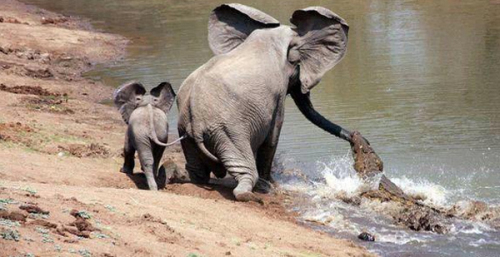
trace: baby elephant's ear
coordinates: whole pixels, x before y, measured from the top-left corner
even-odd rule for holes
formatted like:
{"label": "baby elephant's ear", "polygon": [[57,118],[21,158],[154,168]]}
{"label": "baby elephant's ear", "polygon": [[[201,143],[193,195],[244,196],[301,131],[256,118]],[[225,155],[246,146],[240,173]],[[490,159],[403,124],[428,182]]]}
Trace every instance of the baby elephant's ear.
{"label": "baby elephant's ear", "polygon": [[151,95],[153,96],[154,100],[153,105],[158,108],[162,110],[166,113],[170,110],[174,102],[174,100],[176,95],[170,83],[166,82],[162,82],[156,87],[151,90]]}
{"label": "baby elephant's ear", "polygon": [[133,82],[128,82],[119,87],[114,93],[113,96],[114,104],[119,110],[121,114],[124,121],[128,124],[129,119],[131,114],[137,106],[142,97],[146,92],[146,91],[142,84],[132,81]]}

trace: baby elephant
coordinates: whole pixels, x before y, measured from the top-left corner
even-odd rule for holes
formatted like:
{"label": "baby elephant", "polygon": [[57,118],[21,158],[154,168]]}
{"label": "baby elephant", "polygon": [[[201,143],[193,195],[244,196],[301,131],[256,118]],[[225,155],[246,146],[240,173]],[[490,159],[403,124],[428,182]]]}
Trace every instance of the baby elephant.
{"label": "baby elephant", "polygon": [[129,174],[133,174],[134,162],[134,155],[136,150],[138,151],[141,167],[146,176],[147,182],[150,190],[158,190],[154,175],[157,171],[161,159],[166,146],[171,145],[166,143],[168,139],[168,121],[167,114],[174,102],[175,94],[170,84],[166,82],[161,83],[150,91],[150,94],[146,94],[146,90],[143,85],[137,82],[129,82],[119,87],[114,93],[114,103],[119,110],[125,122],[128,126],[125,138],[124,153],[124,163],[121,172]]}

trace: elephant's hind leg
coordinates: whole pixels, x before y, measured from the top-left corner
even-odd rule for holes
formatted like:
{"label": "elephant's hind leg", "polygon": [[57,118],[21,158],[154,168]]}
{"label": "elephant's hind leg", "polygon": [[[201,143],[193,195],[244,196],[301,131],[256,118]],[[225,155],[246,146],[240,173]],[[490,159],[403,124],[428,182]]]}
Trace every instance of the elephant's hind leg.
{"label": "elephant's hind leg", "polygon": [[124,152],[124,163],[120,171],[127,174],[132,174],[134,169],[135,163],[134,159],[136,150],[131,142],[127,132],[125,137]]}
{"label": "elephant's hind leg", "polygon": [[190,182],[197,184],[208,184],[210,177],[210,172],[208,168],[204,163],[202,159],[203,153],[200,151],[192,138],[187,138],[183,140],[182,139],[181,143],[186,160],[185,168],[189,175]]}
{"label": "elephant's hind leg", "polygon": [[262,202],[262,200],[252,192],[258,180],[258,174],[255,160],[253,152],[249,144],[248,140],[239,140],[237,145],[235,145],[234,141],[228,138],[222,141],[223,149],[219,155],[220,158],[225,168],[238,182],[237,187],[232,191],[237,201],[251,201]]}
{"label": "elephant's hind leg", "polygon": [[159,167],[165,148],[166,147],[162,146],[155,145],[153,148],[153,154],[154,160],[153,167],[153,171],[156,175],[158,187],[160,188],[164,188],[166,181],[166,176],[165,171],[163,166]]}
{"label": "elephant's hind leg", "polygon": [[139,148],[138,151],[142,169],[146,177],[148,185],[150,190],[154,191],[158,191],[157,185],[155,179],[154,172],[153,167],[154,169],[154,158],[152,150],[151,145],[147,145],[143,143],[143,147]]}

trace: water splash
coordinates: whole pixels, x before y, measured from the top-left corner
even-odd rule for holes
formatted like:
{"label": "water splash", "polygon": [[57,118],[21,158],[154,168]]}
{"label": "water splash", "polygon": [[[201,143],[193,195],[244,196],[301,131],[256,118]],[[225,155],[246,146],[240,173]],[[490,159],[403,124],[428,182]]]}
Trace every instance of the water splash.
{"label": "water splash", "polygon": [[[318,162],[312,167],[310,165],[292,169],[295,179],[290,174],[285,180],[277,179],[281,187],[287,190],[299,192],[309,198],[305,201],[301,200],[298,205],[294,206],[294,210],[299,212],[302,220],[322,230],[328,231],[353,240],[360,232],[367,231],[377,237],[377,243],[373,244],[377,252],[381,249],[385,249],[380,253],[396,256],[403,252],[412,252],[426,247],[426,252],[430,253],[435,251],[451,241],[461,245],[468,245],[475,248],[485,245],[492,246],[491,242],[500,236],[497,231],[480,222],[468,221],[453,223],[449,235],[437,235],[432,233],[411,231],[396,225],[385,215],[389,215],[398,208],[394,203],[386,202],[382,203],[362,198],[358,207],[344,202],[346,198],[355,197],[364,192],[378,187],[378,180],[368,186],[359,178],[353,167],[353,160],[350,153],[340,156],[336,156],[326,161]],[[389,173],[389,178],[409,195],[422,200],[425,204],[445,208],[453,206],[456,200],[456,194],[461,192],[452,188],[448,188],[421,178],[413,179],[402,175],[392,178]],[[288,167],[299,166],[289,160],[281,163],[282,170],[292,170]],[[394,172],[398,175],[406,172]],[[465,197],[461,193],[460,198]]]}
{"label": "water splash", "polygon": [[365,185],[356,173],[352,165],[353,161],[352,157],[346,154],[346,155],[334,158],[328,163],[318,163],[321,179],[316,185],[315,194],[322,196],[331,196],[335,197],[339,195],[356,196]]}
{"label": "water splash", "polygon": [[449,204],[448,200],[449,190],[440,185],[435,184],[425,180],[414,181],[406,177],[400,178],[391,178],[391,182],[392,181],[406,193],[411,196],[417,199],[422,199],[425,204],[433,206],[444,207]]}

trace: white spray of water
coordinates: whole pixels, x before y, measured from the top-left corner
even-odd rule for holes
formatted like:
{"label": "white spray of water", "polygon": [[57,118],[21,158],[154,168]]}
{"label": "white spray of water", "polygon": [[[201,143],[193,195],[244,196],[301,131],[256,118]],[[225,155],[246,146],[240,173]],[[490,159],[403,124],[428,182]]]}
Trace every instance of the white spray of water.
{"label": "white spray of water", "polygon": [[413,181],[406,177],[400,178],[391,178],[391,182],[392,181],[406,193],[411,196],[418,198],[423,199],[424,203],[429,205],[440,206],[445,206],[447,203],[447,196],[449,195],[449,191],[442,186],[435,184],[425,180]]}
{"label": "white spray of water", "polygon": [[[353,167],[353,159],[349,153],[342,156],[332,158],[331,162],[325,163],[318,163],[318,170],[323,180],[319,182],[315,182],[311,184],[305,184],[303,183],[291,185],[284,185],[289,189],[294,189],[294,191],[299,191],[308,192],[309,195],[321,198],[336,198],[340,195],[344,197],[351,197],[372,189],[378,188],[378,180],[374,183],[368,184],[362,181],[357,174]],[[436,206],[444,206],[447,204],[450,191],[441,186],[425,180],[414,181],[406,177],[400,178],[389,178],[406,193],[417,198],[423,199],[424,203]]]}
{"label": "white spray of water", "polygon": [[[350,154],[339,157],[335,157],[328,163],[323,163],[320,171],[325,181],[325,187],[318,186],[320,195],[331,194],[335,195],[344,194],[348,196],[353,196],[362,192],[378,187],[378,183],[373,183],[369,186],[359,178],[353,167],[353,160]],[[427,204],[437,206],[445,206],[448,202],[448,196],[450,195],[450,191],[440,185],[432,183],[426,180],[421,179],[417,181],[405,177],[400,178],[389,178],[406,193],[417,198],[423,199],[424,203]]]}
{"label": "white spray of water", "polygon": [[[353,160],[350,153],[335,157],[328,162],[317,163],[315,179],[293,180],[281,184],[283,189],[302,193],[309,196],[310,201],[304,206],[297,206],[303,219],[309,221],[333,228],[337,231],[357,234],[363,231],[368,231],[377,236],[379,242],[388,242],[401,245],[416,243],[424,243],[432,240],[433,235],[422,233],[416,234],[399,230],[398,226],[390,229],[390,231],[384,232],[380,229],[386,226],[379,215],[373,215],[373,210],[377,213],[385,213],[390,215],[392,211],[398,209],[389,202],[383,203],[362,199],[360,206],[354,207],[345,203],[341,199],[350,198],[378,186],[378,179],[376,184],[367,185],[359,178],[353,167]],[[385,174],[406,193],[414,197],[419,198],[426,204],[438,207],[445,207],[449,205],[454,191],[447,189],[442,186],[423,179],[414,180],[405,176],[395,178]],[[452,228],[450,234],[454,235],[458,234],[477,235],[489,230],[487,225],[472,223],[468,225],[461,225],[457,228]],[[360,218],[369,222],[357,222]]]}
{"label": "white spray of water", "polygon": [[321,163],[322,167],[323,166],[320,170],[320,172],[325,181],[324,186],[318,186],[319,193],[323,195],[333,195],[344,194],[348,196],[355,196],[364,185],[363,181],[359,177],[356,173],[352,166],[353,161],[350,155],[346,155],[339,158],[334,158],[329,164]]}
{"label": "white spray of water", "polygon": [[396,231],[398,232],[394,232],[386,234],[382,234],[378,236],[377,241],[381,242],[392,243],[399,245],[404,245],[410,243],[424,243],[428,241],[429,240],[424,238],[426,237],[421,235],[419,236],[410,235],[410,234],[403,231]]}

